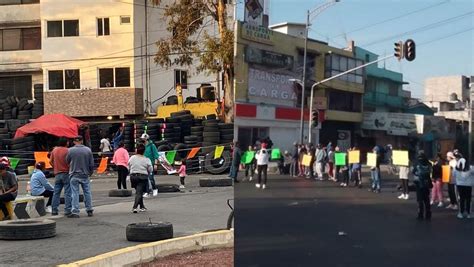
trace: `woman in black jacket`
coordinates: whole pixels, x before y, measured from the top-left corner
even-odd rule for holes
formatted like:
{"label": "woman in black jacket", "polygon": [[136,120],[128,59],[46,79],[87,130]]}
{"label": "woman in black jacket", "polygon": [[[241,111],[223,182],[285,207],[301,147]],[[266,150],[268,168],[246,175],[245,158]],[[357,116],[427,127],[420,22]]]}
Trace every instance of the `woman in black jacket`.
{"label": "woman in black jacket", "polygon": [[417,159],[418,161],[413,170],[413,173],[415,177],[414,184],[415,182],[417,196],[418,206],[418,219],[422,221],[424,217],[427,221],[431,219],[431,210],[429,197],[430,193],[430,189],[433,187],[431,179],[432,166],[423,152],[420,152]]}

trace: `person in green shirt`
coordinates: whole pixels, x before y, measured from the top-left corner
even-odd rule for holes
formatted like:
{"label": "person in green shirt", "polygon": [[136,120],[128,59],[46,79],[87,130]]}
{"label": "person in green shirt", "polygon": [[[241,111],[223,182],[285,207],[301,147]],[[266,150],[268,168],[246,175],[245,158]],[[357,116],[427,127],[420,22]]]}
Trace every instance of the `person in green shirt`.
{"label": "person in green shirt", "polygon": [[145,151],[144,156],[148,158],[151,162],[153,167],[153,170],[149,176],[149,181],[147,184],[145,192],[143,196],[144,197],[146,198],[150,196],[150,195],[157,196],[158,192],[155,181],[154,176],[154,172],[157,168],[158,160],[159,155],[156,146],[150,138],[148,134],[144,133],[141,137],[144,143],[145,147]]}

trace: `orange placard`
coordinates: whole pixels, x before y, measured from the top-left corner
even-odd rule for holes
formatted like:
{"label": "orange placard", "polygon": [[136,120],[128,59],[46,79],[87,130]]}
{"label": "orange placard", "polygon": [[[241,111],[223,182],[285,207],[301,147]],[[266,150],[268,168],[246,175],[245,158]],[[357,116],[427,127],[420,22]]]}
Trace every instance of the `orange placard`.
{"label": "orange placard", "polygon": [[48,157],[48,152],[40,151],[42,152],[34,152],[35,162],[35,164],[39,162],[44,162],[45,164],[45,168],[48,169],[52,168],[51,164],[50,163],[50,159]]}
{"label": "orange placard", "polygon": [[442,182],[445,183],[449,183],[450,179],[451,169],[449,165],[446,165],[442,166]]}
{"label": "orange placard", "polygon": [[107,168],[108,161],[108,157],[103,157],[105,158],[102,158],[98,167],[97,172],[99,174],[101,174],[105,172]]}
{"label": "orange placard", "polygon": [[190,159],[194,157],[200,149],[200,147],[194,147],[196,148],[192,148],[192,149],[189,153],[187,157],[187,159]]}

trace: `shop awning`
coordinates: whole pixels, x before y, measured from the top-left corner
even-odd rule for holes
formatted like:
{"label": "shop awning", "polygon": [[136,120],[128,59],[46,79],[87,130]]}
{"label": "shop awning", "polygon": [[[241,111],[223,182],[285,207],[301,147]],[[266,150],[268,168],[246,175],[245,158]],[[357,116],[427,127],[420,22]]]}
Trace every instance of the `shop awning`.
{"label": "shop awning", "polygon": [[78,130],[81,125],[85,124],[85,122],[76,119],[63,114],[48,114],[40,117],[32,122],[25,125],[17,129],[16,133],[14,138],[20,138],[25,136],[29,134],[46,133],[52,135],[60,137],[73,138],[78,135]]}

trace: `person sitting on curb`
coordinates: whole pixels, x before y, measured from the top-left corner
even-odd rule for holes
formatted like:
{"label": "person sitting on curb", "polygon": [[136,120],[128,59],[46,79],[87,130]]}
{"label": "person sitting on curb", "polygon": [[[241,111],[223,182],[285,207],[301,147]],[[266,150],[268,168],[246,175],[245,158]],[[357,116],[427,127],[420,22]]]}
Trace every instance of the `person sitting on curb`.
{"label": "person sitting on curb", "polygon": [[33,196],[38,196],[49,197],[46,206],[46,212],[52,213],[52,209],[51,204],[54,193],[54,189],[47,179],[43,172],[45,168],[45,162],[38,162],[35,166],[35,170],[34,170],[30,180],[31,194]]}
{"label": "person sitting on curb", "polygon": [[0,162],[0,209],[4,215],[4,220],[10,220],[11,217],[5,204],[16,199],[17,195],[18,187],[18,183],[16,178],[14,174],[8,171],[6,165]]}

